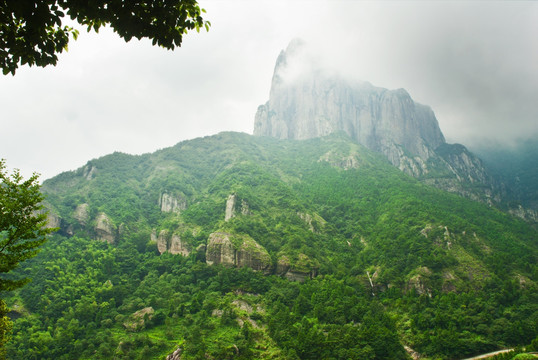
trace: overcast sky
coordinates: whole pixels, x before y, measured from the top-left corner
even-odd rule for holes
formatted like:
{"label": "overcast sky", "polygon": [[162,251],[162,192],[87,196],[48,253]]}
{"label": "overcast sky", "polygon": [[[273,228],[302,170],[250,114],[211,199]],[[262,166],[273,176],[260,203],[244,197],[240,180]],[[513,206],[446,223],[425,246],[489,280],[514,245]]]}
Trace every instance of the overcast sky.
{"label": "overcast sky", "polygon": [[70,43],[69,52],[62,54],[57,67],[39,68],[20,68],[15,76],[0,77],[0,158],[5,158],[9,168],[18,167],[27,176],[36,171],[42,174],[42,180],[83,165],[89,160],[117,151],[139,154],[174,145],[180,141],[229,130],[252,133],[257,106],[268,101],[271,78],[277,56],[293,38],[300,37],[314,48],[322,62],[348,76],[390,89],[405,88],[415,101],[431,106],[448,141],[470,145],[474,142],[490,140],[510,143],[519,139],[538,136],[538,2],[445,2],[279,1],[209,1],[199,1],[212,25],[210,31],[185,35],[183,46],[172,52],[151,45],[149,41],[124,42],[111,31],[101,30],[98,34],[82,31],[78,40]]}

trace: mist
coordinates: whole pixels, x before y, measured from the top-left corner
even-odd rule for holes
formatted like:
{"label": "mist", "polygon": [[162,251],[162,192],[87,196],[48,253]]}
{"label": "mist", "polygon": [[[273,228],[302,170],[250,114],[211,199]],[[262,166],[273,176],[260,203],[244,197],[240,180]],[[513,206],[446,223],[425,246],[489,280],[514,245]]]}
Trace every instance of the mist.
{"label": "mist", "polygon": [[306,33],[305,39],[323,66],[339,72],[341,76],[370,82],[374,85],[390,89],[405,88],[417,102],[431,106],[448,141],[466,144],[493,141],[503,144],[510,144],[522,138],[532,138],[538,136],[538,71],[536,65],[538,61],[538,8],[536,4],[507,2],[487,3],[482,2],[470,3],[382,3],[365,7],[356,12],[333,8],[327,18],[338,18],[340,36],[332,39],[321,33],[314,36]]}

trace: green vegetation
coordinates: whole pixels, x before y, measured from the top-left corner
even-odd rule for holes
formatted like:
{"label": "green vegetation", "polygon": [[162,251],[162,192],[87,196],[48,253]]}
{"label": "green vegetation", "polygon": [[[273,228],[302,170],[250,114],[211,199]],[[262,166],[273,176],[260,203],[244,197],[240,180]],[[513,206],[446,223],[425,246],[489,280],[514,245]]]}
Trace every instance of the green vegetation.
{"label": "green vegetation", "polygon": [[19,65],[34,65],[42,67],[49,65],[56,65],[58,58],[57,54],[67,50],[70,35],[76,40],[79,31],[61,24],[66,16],[91,30],[98,32],[101,27],[109,25],[124,40],[147,38],[152,40],[153,44],[169,49],[181,46],[183,36],[187,31],[195,29],[198,31],[204,27],[208,30],[210,25],[209,21],[204,21],[201,15],[205,10],[201,9],[195,0],[160,1],[150,0],[139,2],[127,2],[115,0],[105,0],[88,2],[73,0],[42,0],[38,1],[12,1],[0,3],[0,21],[2,28],[0,35],[0,67],[4,75],[15,72]]}
{"label": "green vegetation", "polygon": [[[15,170],[11,175],[7,173],[4,160],[0,158],[0,292],[14,290],[29,282],[28,278],[18,279],[12,276],[12,271],[18,267],[20,263],[36,255],[39,247],[46,241],[46,236],[55,229],[46,228],[47,216],[41,203],[43,199],[37,179],[39,175],[35,174],[25,181],[19,171]],[[9,337],[9,333],[12,325],[7,316],[7,309],[4,302],[0,297],[0,357],[4,356],[4,345]]]}
{"label": "green vegetation", "polygon": [[[408,359],[404,344],[428,358],[457,358],[535,342],[538,332],[538,248],[536,230],[502,212],[419,183],[388,164],[386,160],[341,135],[305,141],[283,141],[234,133],[223,133],[215,136],[187,141],[152,154],[133,156],[118,153],[90,161],[82,169],[60,175],[43,183],[49,207],[62,219],[61,230],[44,246],[41,254],[21,267],[18,274],[32,278],[34,283],[7,295],[14,320],[13,339],[7,346],[8,358],[73,359],[163,359],[180,347],[184,359]],[[226,255],[248,259],[258,249],[267,250],[272,266],[264,272],[227,265],[206,265],[206,256]],[[214,232],[230,233],[231,253],[207,241]],[[104,230],[98,226],[98,214],[107,214],[111,244],[96,240]],[[161,251],[172,247],[172,233],[188,251],[187,257]],[[235,215],[225,222],[226,201]],[[146,315],[135,315],[144,308]]]}

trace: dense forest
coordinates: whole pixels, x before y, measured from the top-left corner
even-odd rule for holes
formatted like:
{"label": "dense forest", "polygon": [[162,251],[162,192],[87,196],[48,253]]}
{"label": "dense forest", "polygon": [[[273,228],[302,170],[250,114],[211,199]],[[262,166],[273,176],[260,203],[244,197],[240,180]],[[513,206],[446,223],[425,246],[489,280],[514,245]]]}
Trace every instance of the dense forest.
{"label": "dense forest", "polygon": [[223,134],[187,141],[154,153],[137,156],[117,153],[89,161],[84,167],[46,180],[42,187],[53,222],[61,229],[44,244],[39,255],[23,264],[12,277],[30,277],[32,282],[18,291],[4,294],[15,326],[7,350],[8,359],[164,359],[174,353],[184,359],[406,359],[417,353],[423,358],[455,359],[505,348],[538,350],[538,245],[536,228],[501,211],[425,185],[390,165],[387,160],[340,134],[303,141],[279,140],[234,133]]}

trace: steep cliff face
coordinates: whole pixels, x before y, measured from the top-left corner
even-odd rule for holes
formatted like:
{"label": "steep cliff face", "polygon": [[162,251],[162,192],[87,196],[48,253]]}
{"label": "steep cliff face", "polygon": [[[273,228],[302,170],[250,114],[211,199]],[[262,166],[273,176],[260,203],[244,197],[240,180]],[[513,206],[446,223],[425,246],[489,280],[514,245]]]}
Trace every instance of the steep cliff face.
{"label": "steep cliff face", "polygon": [[[488,176],[479,159],[461,145],[450,145],[446,143],[434,113],[430,107],[415,103],[405,89],[389,90],[376,87],[367,82],[349,80],[320,68],[313,68],[307,64],[303,67],[300,61],[305,61],[305,44],[299,40],[295,40],[278,56],[272,81],[269,101],[258,108],[255,118],[254,135],[274,137],[282,139],[304,139],[325,136],[335,132],[343,131],[355,141],[383,155],[395,166],[404,172],[414,177],[428,179],[429,183],[449,191],[480,199],[491,198],[495,190],[492,178]],[[481,184],[488,188],[489,193],[484,193],[485,189],[467,191],[462,183]],[[445,179],[441,181],[431,181],[432,177]]]}
{"label": "steep cliff face", "polygon": [[182,196],[176,196],[166,193],[162,193],[159,199],[159,204],[162,212],[179,212],[186,209],[187,203],[186,199]]}
{"label": "steep cliff face", "polygon": [[254,240],[247,235],[235,235],[223,232],[217,232],[210,234],[207,245],[206,256],[206,261],[209,265],[218,264],[233,267],[249,267],[254,270],[269,271],[271,266],[271,259],[267,250],[260,245]]}
{"label": "steep cliff face", "polygon": [[249,207],[247,202],[243,198],[239,204],[239,200],[235,194],[230,194],[227,199],[226,203],[225,214],[225,221],[229,221],[231,219],[236,216],[237,212],[239,212],[243,215],[249,215],[250,213]]}
{"label": "steep cliff face", "polygon": [[353,139],[373,150],[389,155],[393,152],[393,144],[398,144],[412,154],[425,158],[429,157],[430,149],[434,149],[445,142],[433,112],[429,107],[415,103],[404,89],[390,90],[375,87],[366,82],[349,81],[321,70],[295,74],[289,74],[289,67],[293,68],[303,48],[301,41],[293,41],[285,52],[283,51],[278,58],[273,77],[269,102],[259,107],[255,119],[254,134],[285,139],[305,139],[327,135],[334,132],[343,130]]}

